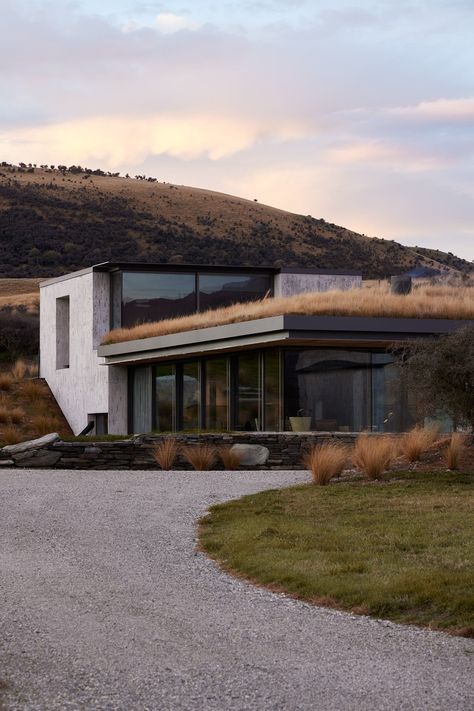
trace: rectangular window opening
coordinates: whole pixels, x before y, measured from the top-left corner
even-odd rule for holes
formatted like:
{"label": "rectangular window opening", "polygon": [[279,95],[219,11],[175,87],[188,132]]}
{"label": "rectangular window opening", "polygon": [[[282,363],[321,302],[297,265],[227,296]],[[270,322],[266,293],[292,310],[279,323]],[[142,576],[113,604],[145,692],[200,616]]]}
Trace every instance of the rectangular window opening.
{"label": "rectangular window opening", "polygon": [[70,301],[69,296],[56,298],[56,369],[62,369],[69,368],[70,360]]}

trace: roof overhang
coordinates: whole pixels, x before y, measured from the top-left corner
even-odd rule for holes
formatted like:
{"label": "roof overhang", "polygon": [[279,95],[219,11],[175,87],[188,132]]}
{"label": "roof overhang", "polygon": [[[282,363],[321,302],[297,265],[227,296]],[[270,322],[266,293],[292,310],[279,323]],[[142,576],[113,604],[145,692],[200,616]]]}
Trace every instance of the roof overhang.
{"label": "roof overhang", "polygon": [[387,347],[391,344],[420,337],[435,337],[452,332],[473,321],[438,319],[346,317],[282,315],[238,323],[186,331],[178,333],[100,346],[97,354],[104,358],[107,365],[123,365],[220,353],[266,346],[287,345],[360,347]]}

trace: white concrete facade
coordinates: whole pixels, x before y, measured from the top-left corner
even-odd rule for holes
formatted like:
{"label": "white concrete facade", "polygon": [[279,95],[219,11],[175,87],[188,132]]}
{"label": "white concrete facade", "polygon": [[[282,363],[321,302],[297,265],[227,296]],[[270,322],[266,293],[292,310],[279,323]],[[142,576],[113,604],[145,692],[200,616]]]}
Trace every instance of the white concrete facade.
{"label": "white concrete facade", "polygon": [[[40,313],[40,375],[45,379],[72,429],[75,435],[85,428],[93,414],[109,415],[109,432],[127,433],[126,375],[121,368],[113,369],[113,374],[97,354],[97,348],[102,338],[110,328],[109,303],[109,273],[86,270],[64,279],[49,280],[41,284]],[[68,305],[69,309],[66,327],[67,331],[61,334],[62,325],[58,320]],[[112,409],[110,401],[110,383],[114,384]],[[65,339],[69,357],[65,363]]]}
{"label": "white concrete facade", "polygon": [[284,272],[275,275],[274,286],[274,295],[280,297],[286,297],[304,293],[323,292],[331,290],[347,291],[362,286],[362,276],[358,275],[344,274],[330,274],[306,273],[295,271],[294,273]]}

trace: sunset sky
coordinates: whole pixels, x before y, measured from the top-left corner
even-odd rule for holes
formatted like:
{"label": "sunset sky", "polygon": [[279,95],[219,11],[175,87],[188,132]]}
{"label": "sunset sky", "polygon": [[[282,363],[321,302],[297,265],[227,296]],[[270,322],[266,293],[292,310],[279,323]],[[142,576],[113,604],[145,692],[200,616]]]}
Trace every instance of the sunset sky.
{"label": "sunset sky", "polygon": [[474,260],[474,1],[468,0],[273,0],[150,2],[135,0],[0,0],[0,161],[72,164],[151,175],[161,180],[219,190],[334,222],[366,234],[446,250]]}

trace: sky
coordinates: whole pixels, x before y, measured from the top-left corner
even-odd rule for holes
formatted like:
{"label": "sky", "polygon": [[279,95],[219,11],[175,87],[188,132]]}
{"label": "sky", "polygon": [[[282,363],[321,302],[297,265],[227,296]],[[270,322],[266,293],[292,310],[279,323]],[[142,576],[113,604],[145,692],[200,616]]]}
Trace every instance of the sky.
{"label": "sky", "polygon": [[161,180],[217,190],[330,221],[368,235],[450,251],[473,261],[474,255],[474,0],[199,0],[175,2],[125,0],[0,0],[0,160],[84,166],[153,176]]}

